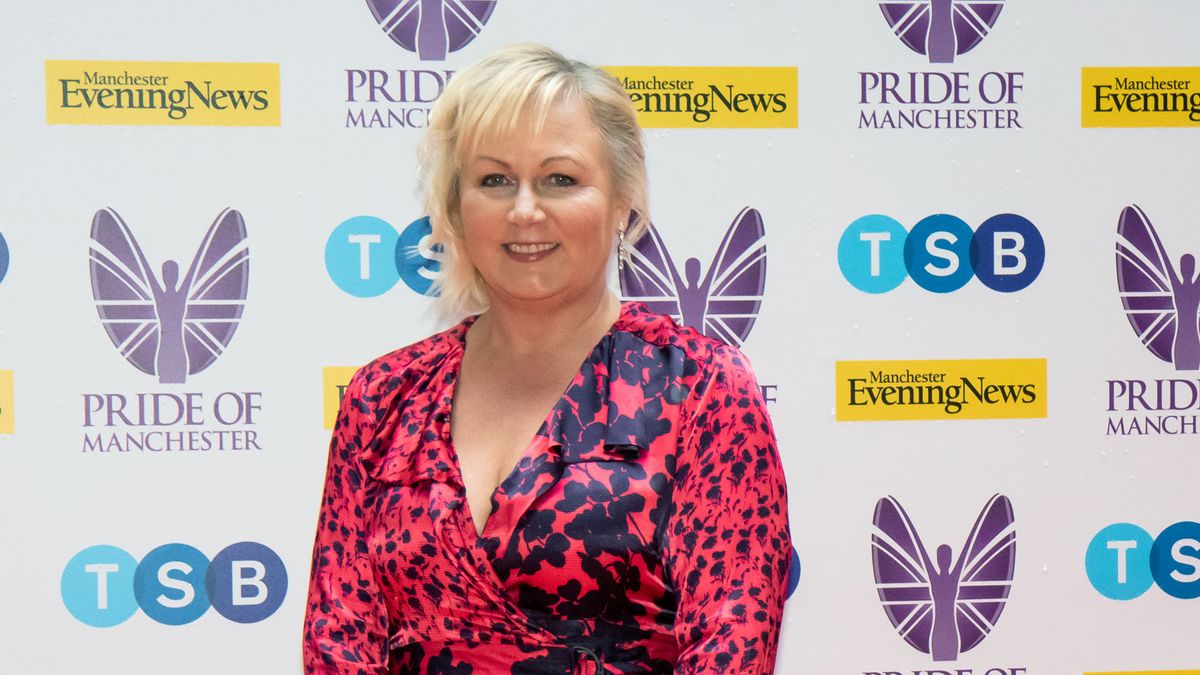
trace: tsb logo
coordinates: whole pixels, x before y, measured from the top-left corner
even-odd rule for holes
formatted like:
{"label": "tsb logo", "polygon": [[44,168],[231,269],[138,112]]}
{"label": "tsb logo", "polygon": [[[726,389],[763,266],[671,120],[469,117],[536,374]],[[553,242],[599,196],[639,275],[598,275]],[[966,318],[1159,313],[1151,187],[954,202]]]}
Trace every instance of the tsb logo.
{"label": "tsb logo", "polygon": [[859,218],[848,226],[839,241],[838,262],[844,277],[855,288],[868,293],[885,293],[897,287],[908,277],[925,290],[936,293],[948,293],[960,289],[974,277],[990,289],[1001,292],[1012,292],[1024,289],[1038,277],[1043,267],[1045,252],[1043,240],[1037,227],[1027,219],[1017,214],[1000,214],[987,219],[974,231],[963,219],[947,214],[931,215],[921,220],[909,231],[892,217],[875,214]]}
{"label": "tsb logo", "polygon": [[358,297],[374,297],[389,291],[400,279],[417,294],[434,295],[432,287],[441,267],[441,247],[432,243],[432,229],[428,218],[424,217],[412,222],[399,234],[387,221],[371,216],[357,216],[344,221],[335,228],[328,239],[325,250],[325,264],[331,280],[346,293]]}
{"label": "tsb logo", "polygon": [[254,542],[240,542],[226,547],[210,561],[201,551],[189,545],[178,543],[164,544],[147,553],[140,563],[122,549],[107,545],[92,546],[76,554],[65,567],[61,581],[61,595],[67,610],[81,622],[96,627],[111,627],[124,622],[140,608],[153,620],[166,625],[183,625],[196,620],[212,606],[221,616],[238,623],[255,623],[272,615],[280,606],[286,595],[288,582],[286,569],[278,555],[268,547]]}
{"label": "tsb logo", "polygon": [[1116,600],[1129,600],[1139,597],[1155,583],[1166,593],[1174,598],[1189,599],[1200,597],[1200,522],[1182,521],[1168,527],[1155,539],[1139,526],[1127,523],[1120,523],[1109,525],[1096,534],[1087,548],[1085,564],[1087,575],[1094,588],[1105,597]]}
{"label": "tsb logo", "polygon": [[0,234],[0,281],[2,281],[6,275],[8,270],[10,254],[7,243],[2,234]]}

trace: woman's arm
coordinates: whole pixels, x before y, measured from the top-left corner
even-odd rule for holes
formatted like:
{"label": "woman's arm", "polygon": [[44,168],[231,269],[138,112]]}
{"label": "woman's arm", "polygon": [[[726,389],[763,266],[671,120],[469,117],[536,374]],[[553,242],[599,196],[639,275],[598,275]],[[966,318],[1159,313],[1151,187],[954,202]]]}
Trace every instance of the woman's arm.
{"label": "woman's arm", "polygon": [[364,370],[360,370],[353,378],[343,398],[332,439],[315,543],[304,630],[303,656],[305,673],[327,675],[375,675],[387,672],[387,647],[388,621],[384,599],[380,592],[368,554],[367,534],[365,527],[371,507],[364,498],[366,476],[359,458],[364,440],[373,430],[372,411],[363,400]]}
{"label": "woman's arm", "polygon": [[772,429],[761,394],[745,357],[735,348],[722,346],[715,351],[710,374],[691,422],[685,420],[671,515],[668,525],[668,571],[679,598],[674,630],[680,649],[676,674],[738,673],[743,674],[772,674],[785,594],[791,546],[789,534],[785,480]]}

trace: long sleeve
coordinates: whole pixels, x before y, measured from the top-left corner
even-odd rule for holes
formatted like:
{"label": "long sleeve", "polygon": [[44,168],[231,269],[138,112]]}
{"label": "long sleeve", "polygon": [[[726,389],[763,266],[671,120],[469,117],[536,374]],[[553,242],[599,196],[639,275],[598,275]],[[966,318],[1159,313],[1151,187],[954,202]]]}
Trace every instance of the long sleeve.
{"label": "long sleeve", "polygon": [[366,522],[371,511],[365,492],[367,481],[359,459],[365,435],[373,430],[372,414],[363,397],[365,371],[360,370],[352,380],[344,395],[332,438],[315,542],[304,629],[303,658],[306,673],[325,675],[377,675],[387,672],[388,617],[368,553]]}
{"label": "long sleeve", "polygon": [[785,594],[790,551],[785,480],[766,406],[745,357],[733,347],[716,349],[704,392],[697,392],[699,403],[695,414],[681,431],[681,447],[671,514],[667,528],[667,564],[669,576],[679,595],[674,634],[680,649],[676,674],[710,674],[715,673],[772,674]]}

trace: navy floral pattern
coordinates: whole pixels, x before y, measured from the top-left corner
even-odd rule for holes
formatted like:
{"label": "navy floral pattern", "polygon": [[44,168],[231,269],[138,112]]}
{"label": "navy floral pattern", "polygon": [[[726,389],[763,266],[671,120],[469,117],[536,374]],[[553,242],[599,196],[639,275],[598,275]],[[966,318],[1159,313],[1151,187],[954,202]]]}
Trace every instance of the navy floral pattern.
{"label": "navy floral pattern", "polygon": [[766,409],[746,358],[737,350],[632,304],[626,304],[617,323],[598,343],[513,470],[492,495],[492,512],[480,536],[475,532],[450,437],[449,416],[470,319],[449,330],[375,360],[355,374],[347,390],[333,435],[314,551],[304,638],[304,663],[308,673],[367,674],[772,673],[784,599],[790,550],[785,482]]}

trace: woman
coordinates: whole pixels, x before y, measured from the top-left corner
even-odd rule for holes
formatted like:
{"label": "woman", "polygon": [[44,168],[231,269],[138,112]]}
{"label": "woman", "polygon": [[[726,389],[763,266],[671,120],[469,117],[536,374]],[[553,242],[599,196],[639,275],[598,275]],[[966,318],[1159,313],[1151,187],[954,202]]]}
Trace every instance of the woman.
{"label": "woman", "polygon": [[313,673],[770,673],[773,667],[790,551],[784,481],[764,404],[745,358],[735,349],[618,300],[605,284],[613,252],[635,240],[648,224],[642,139],[628,98],[615,79],[541,46],[509,47],[456,74],[434,109],[422,152],[434,238],[446,247],[440,297],[453,309],[481,313],[444,332],[375,360],[353,376],[334,431],[315,548],[305,634],[305,668]]}

